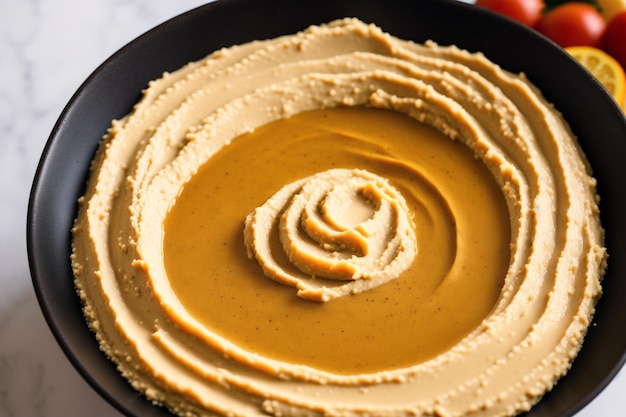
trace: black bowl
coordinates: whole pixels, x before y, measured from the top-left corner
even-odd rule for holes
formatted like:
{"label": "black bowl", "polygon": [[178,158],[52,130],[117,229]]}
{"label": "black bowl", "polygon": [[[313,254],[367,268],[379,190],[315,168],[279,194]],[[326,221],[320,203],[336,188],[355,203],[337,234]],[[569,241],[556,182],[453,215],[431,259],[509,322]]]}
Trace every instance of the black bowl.
{"label": "black bowl", "polygon": [[296,32],[308,26],[343,17],[358,17],[367,22],[375,23],[398,37],[422,42],[431,38],[442,45],[454,44],[471,51],[483,51],[487,57],[512,72],[524,72],[562,112],[576,134],[593,167],[601,197],[602,222],[606,229],[606,242],[610,256],[602,297],[582,351],[568,374],[525,416],[540,417],[571,416],[587,404],[611,381],[626,359],[626,302],[626,163],[626,121],[618,106],[594,79],[558,47],[527,28],[474,6],[450,0],[353,0],[222,0],[193,10],[168,21],[143,35],[119,51],[98,68],[77,91],[61,115],[44,150],[33,185],[28,214],[28,251],[33,282],[42,310],[58,342],[76,368],[95,389],[123,413],[140,416],[167,416],[169,412],[152,404],[130,387],[101,352],[82,315],[80,302],[75,292],[70,264],[70,230],[77,210],[76,201],[83,193],[90,163],[98,143],[112,120],[128,113],[149,81],[221,47]]}

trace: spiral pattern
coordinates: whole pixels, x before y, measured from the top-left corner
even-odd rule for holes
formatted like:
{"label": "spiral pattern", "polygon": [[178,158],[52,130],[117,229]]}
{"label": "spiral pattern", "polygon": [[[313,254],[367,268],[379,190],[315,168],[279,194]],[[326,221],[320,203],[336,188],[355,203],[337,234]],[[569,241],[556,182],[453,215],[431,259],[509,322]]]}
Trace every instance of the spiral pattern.
{"label": "spiral pattern", "polygon": [[[221,51],[152,82],[130,115],[113,123],[97,153],[73,233],[73,270],[88,320],[102,349],[137,389],[181,415],[310,416],[511,416],[527,410],[568,370],[590,325],[606,261],[594,179],[569,127],[558,112],[524,76],[507,73],[481,54],[433,44],[420,45],[393,37],[374,26],[348,18],[270,41],[253,42]],[[402,112],[467,145],[493,174],[508,204],[511,228],[510,263],[498,301],[484,322],[449,350],[426,362],[405,368],[365,374],[339,374],[250,352],[197,321],[171,288],[163,257],[164,219],[185,183],[232,141],[255,128],[304,111],[342,106],[365,106]],[[311,200],[314,215],[286,214],[284,224],[297,223],[297,239],[307,241],[307,250],[316,253],[322,235],[336,236],[320,246],[343,260],[386,252],[362,237],[369,221],[384,214],[392,193],[380,181],[380,200],[376,200],[373,186],[358,193],[337,181],[330,193],[376,202],[372,214],[355,223],[344,217],[341,200],[317,198],[291,198],[304,192],[305,181],[284,192],[289,206],[306,208]],[[321,293],[358,289],[377,281],[346,262],[343,272],[322,279],[291,264],[286,267],[298,290],[329,288]],[[409,257],[411,240],[402,235],[404,256]],[[338,303],[305,303],[307,307],[337,307]],[[255,235],[259,225],[279,229],[260,222],[248,232]],[[349,255],[337,249],[346,241]],[[388,254],[398,264],[399,254]]]}
{"label": "spiral pattern", "polygon": [[[266,275],[277,281],[298,288],[298,297],[319,301],[328,301],[347,294],[356,293],[375,287],[398,277],[410,264],[417,252],[416,237],[411,225],[408,208],[402,195],[383,178],[364,170],[332,169],[294,182],[282,188],[264,204],[249,215],[245,221],[244,238],[249,257],[254,258],[261,264]],[[282,264],[272,252],[270,243],[276,224],[284,253],[296,270]]]}

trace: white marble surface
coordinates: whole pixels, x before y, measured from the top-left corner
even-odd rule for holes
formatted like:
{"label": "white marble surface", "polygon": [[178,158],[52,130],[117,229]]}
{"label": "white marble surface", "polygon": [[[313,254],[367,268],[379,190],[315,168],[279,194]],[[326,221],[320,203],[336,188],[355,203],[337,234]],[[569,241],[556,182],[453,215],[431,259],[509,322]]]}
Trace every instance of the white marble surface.
{"label": "white marble surface", "polygon": [[[0,300],[0,416],[114,416],[119,414],[94,392],[80,377],[58,347],[44,321],[32,289],[26,255],[25,222],[29,190],[38,159],[56,119],[71,96],[87,76],[104,60],[119,48],[149,28],[177,14],[202,4],[204,0],[0,0]],[[626,372],[622,371],[610,386],[576,417],[626,417]]]}

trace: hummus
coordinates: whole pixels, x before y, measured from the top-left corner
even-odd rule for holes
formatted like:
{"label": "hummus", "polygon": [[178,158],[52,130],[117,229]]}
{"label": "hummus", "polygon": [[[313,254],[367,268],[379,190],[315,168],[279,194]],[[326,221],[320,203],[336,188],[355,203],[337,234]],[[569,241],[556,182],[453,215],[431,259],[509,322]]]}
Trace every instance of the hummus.
{"label": "hummus", "polygon": [[508,73],[479,54],[429,42],[423,45],[401,40],[354,19],[344,19],[288,36],[226,48],[150,83],[130,115],[113,123],[97,152],[73,232],[72,265],[87,319],[103,350],[136,389],[180,415],[299,416],[511,416],[529,409],[566,373],[579,350],[593,314],[606,261],[593,177],[568,125],[525,76]]}
{"label": "hummus", "polygon": [[[295,182],[284,187],[264,204],[247,217],[244,231],[249,257],[258,259],[267,275],[278,281],[298,288],[298,296],[312,300],[325,301],[349,294],[356,294],[396,278],[409,267],[416,253],[416,239],[409,218],[409,210],[403,197],[382,178],[363,170],[332,169]],[[274,225],[278,226],[281,244],[290,264],[297,267],[299,273],[292,273],[278,263],[271,247],[271,230]],[[338,280],[338,284],[332,285],[327,279]]]}

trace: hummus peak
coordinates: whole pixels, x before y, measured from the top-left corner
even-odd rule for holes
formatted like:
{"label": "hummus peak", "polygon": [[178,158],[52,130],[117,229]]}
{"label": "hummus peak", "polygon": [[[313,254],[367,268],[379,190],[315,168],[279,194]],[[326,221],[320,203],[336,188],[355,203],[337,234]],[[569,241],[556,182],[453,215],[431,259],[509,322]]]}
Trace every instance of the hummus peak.
{"label": "hummus peak", "polygon": [[[331,169],[294,182],[283,187],[262,205],[246,217],[244,232],[244,238],[249,257],[256,260],[262,267],[266,275],[278,282],[298,288],[298,297],[318,301],[328,301],[345,295],[359,293],[383,284],[397,277],[409,267],[417,251],[416,237],[411,224],[409,211],[403,196],[383,178],[364,170],[354,169]],[[273,252],[271,242],[277,234],[290,265],[285,267]]]}

